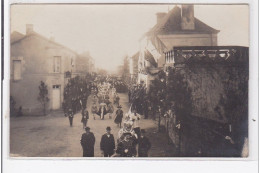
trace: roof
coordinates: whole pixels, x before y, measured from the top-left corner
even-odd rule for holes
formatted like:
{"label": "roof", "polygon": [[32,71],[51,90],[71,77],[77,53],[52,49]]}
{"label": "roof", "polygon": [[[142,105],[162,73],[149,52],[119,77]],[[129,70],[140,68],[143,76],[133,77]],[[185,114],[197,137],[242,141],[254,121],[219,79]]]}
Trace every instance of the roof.
{"label": "roof", "polygon": [[195,29],[193,30],[182,30],[181,25],[181,8],[177,6],[175,6],[164,18],[145,34],[149,36],[151,35],[155,35],[159,34],[159,35],[178,34],[183,34],[202,33],[218,33],[219,31],[209,26],[198,19],[194,17],[195,27]]}
{"label": "roof", "polygon": [[157,67],[157,64],[152,54],[147,50],[145,50],[144,53],[144,59],[151,63],[154,67]]}
{"label": "roof", "polygon": [[[33,31],[29,34],[24,35],[16,31],[14,31],[15,33],[16,34],[12,37],[17,38],[19,37],[19,39],[14,39],[13,42],[11,37],[11,43],[12,45],[17,43],[25,39],[26,38],[33,36],[35,36],[41,39],[49,41],[51,43],[61,47],[67,49],[77,55],[77,54],[78,53],[73,50],[61,44],[47,38],[41,35],[40,34]],[[20,36],[23,35],[23,37]],[[18,33],[20,34],[17,34]]]}
{"label": "roof", "polygon": [[140,58],[139,57],[140,52],[138,50],[138,52],[134,54],[131,58],[135,61],[136,61]]}
{"label": "roof", "polygon": [[15,42],[23,38],[25,35],[20,33],[16,31],[15,31],[11,33],[10,39],[11,43]]}

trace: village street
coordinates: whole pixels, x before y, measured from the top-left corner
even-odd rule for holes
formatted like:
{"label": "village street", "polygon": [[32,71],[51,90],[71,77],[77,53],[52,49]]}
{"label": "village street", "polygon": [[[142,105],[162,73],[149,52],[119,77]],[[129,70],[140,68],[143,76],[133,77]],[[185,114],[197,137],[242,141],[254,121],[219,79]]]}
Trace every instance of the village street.
{"label": "village street", "polygon": [[[10,156],[39,157],[82,157],[82,149],[80,143],[81,136],[84,132],[81,120],[81,114],[75,114],[73,122],[73,127],[70,127],[68,118],[64,116],[62,110],[43,117],[27,117],[11,118],[10,129]],[[167,145],[167,138],[165,133],[157,133],[157,126],[156,122],[150,119],[142,119],[139,126],[147,130],[147,135],[151,141],[152,147],[149,154],[150,156],[159,157],[172,156],[169,154],[173,151],[168,151],[171,147]],[[105,132],[106,127],[109,126],[112,128],[112,134],[114,134],[116,141],[119,128],[114,122],[114,114],[112,119],[109,119],[107,115],[103,121],[97,116],[95,121],[91,115],[88,124],[94,134],[96,139],[95,148],[95,157],[102,157],[100,149],[100,143],[101,137]],[[125,114],[129,108],[127,94],[120,94],[122,108]],[[90,95],[87,106],[90,113],[91,97]]]}

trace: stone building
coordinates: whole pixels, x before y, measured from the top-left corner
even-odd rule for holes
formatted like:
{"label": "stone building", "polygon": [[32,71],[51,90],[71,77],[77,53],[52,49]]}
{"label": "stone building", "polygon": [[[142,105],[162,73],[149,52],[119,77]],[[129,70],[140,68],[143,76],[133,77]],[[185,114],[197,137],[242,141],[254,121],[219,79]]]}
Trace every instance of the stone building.
{"label": "stone building", "polygon": [[227,157],[248,157],[248,91],[249,69],[249,51],[247,47],[231,46],[195,46],[193,47],[175,47],[170,54],[166,52],[166,55],[174,54],[175,61],[174,68],[170,73],[168,77],[168,82],[174,81],[171,87],[172,92],[170,98],[174,102],[175,108],[174,114],[168,117],[167,130],[169,136],[171,140],[179,150],[181,156]]}
{"label": "stone building", "polygon": [[74,70],[73,72],[73,76],[80,75],[78,76],[86,75],[86,73],[91,73],[95,71],[94,63],[94,59],[91,56],[89,52],[84,52],[80,54],[76,57]]}
{"label": "stone building", "polygon": [[57,110],[61,108],[63,97],[63,90],[73,69],[73,64],[75,63],[75,59],[77,55],[74,51],[54,41],[54,38],[49,39],[39,34],[33,30],[33,25],[27,23],[26,28],[26,33],[25,35],[18,32],[11,33],[10,71],[10,94],[14,99],[16,103],[16,107],[23,107],[23,114],[32,114],[34,115],[42,113],[42,107],[40,103],[37,99],[39,94],[39,89],[40,81],[43,81],[48,87],[48,92],[49,102],[47,106],[48,110]]}
{"label": "stone building", "polygon": [[129,67],[131,80],[134,84],[137,80],[138,72],[138,64],[139,52],[135,53],[132,57],[130,57]]}
{"label": "stone building", "polygon": [[[138,75],[139,81],[146,81],[148,82],[154,78],[153,76],[148,73],[155,74],[163,68],[168,66],[172,66],[174,62],[173,58],[166,59],[164,53],[170,51],[173,47],[180,46],[217,46],[217,35],[219,31],[209,26],[198,19],[194,15],[194,5],[181,5],[181,7],[175,6],[172,10],[167,13],[157,13],[157,24],[145,34],[142,38],[140,42],[140,50],[139,63],[138,65],[140,70]],[[151,63],[147,63],[147,57],[144,56],[151,54],[153,58],[148,58],[156,62],[157,66],[151,66],[150,67]],[[151,68],[152,72],[148,72],[146,67]],[[157,71],[153,68],[159,69]]]}

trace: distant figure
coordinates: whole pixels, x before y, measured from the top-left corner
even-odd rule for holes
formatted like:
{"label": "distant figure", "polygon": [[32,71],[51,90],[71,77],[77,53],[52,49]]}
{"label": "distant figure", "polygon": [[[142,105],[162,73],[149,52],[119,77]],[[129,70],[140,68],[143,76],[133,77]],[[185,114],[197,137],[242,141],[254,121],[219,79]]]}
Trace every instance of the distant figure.
{"label": "distant figure", "polygon": [[107,106],[107,111],[109,115],[110,120],[112,117],[112,115],[114,111],[114,107],[112,103],[110,101]]}
{"label": "distant figure", "polygon": [[95,137],[93,133],[91,131],[90,133],[90,128],[88,127],[85,128],[86,132],[87,133],[83,133],[81,139],[81,144],[83,151],[83,157],[94,157],[94,151]]}
{"label": "distant figure", "polygon": [[92,99],[92,103],[95,104],[97,103],[98,99],[96,95],[94,95]]}
{"label": "distant figure", "polygon": [[139,124],[140,124],[141,115],[137,113],[136,109],[134,109],[134,113],[132,114],[131,115],[130,120],[134,121],[133,122],[133,128],[139,139],[140,135],[140,128]]}
{"label": "distant figure", "polygon": [[74,118],[73,110],[70,108],[69,108],[68,112],[68,116],[70,125],[71,128],[73,125],[73,116]]}
{"label": "distant figure", "polygon": [[100,149],[101,149],[104,156],[105,157],[110,157],[114,154],[115,146],[115,142],[113,134],[111,134],[111,128],[108,126],[106,129],[106,134],[103,135],[101,139],[100,145]]}
{"label": "distant figure", "polygon": [[118,94],[116,96],[116,103],[118,107],[120,104],[120,98]]}
{"label": "distant figure", "polygon": [[105,103],[101,103],[99,108],[99,112],[98,110],[97,115],[99,115],[101,120],[104,120],[104,117],[107,113],[107,111],[105,107],[107,105]]}
{"label": "distant figure", "polygon": [[81,121],[83,124],[83,129],[85,129],[86,128],[87,122],[89,118],[89,114],[87,110],[87,108],[83,110],[82,111],[82,117]]}
{"label": "distant figure", "polygon": [[143,129],[141,129],[141,132],[139,140],[138,151],[138,156],[141,157],[148,157],[148,151],[150,150],[151,146],[151,144],[149,140],[145,135],[145,130]]}
{"label": "distant figure", "polygon": [[96,104],[93,104],[91,108],[91,112],[93,116],[94,121],[95,119],[95,115],[98,111],[98,108]]}
{"label": "distant figure", "polygon": [[115,123],[119,125],[119,126],[121,129],[121,125],[123,117],[123,111],[120,109],[123,108],[119,105],[117,108],[119,109],[116,111],[116,117],[114,121]]}
{"label": "distant figure", "polygon": [[17,114],[18,118],[19,117],[23,116],[22,107],[23,106],[20,106],[18,111]]}

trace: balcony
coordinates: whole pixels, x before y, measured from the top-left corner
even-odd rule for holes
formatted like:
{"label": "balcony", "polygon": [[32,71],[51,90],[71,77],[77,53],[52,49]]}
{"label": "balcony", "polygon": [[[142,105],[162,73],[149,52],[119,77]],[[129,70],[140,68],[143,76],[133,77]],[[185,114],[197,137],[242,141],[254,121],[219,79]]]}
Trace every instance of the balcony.
{"label": "balcony", "polygon": [[174,65],[175,66],[179,64],[202,64],[200,65],[213,63],[216,64],[224,64],[229,65],[227,64],[238,65],[248,65],[249,59],[249,51],[248,47],[234,46],[193,46],[191,47],[174,47],[172,50],[165,53],[165,62],[166,62],[165,66],[170,66]]}

